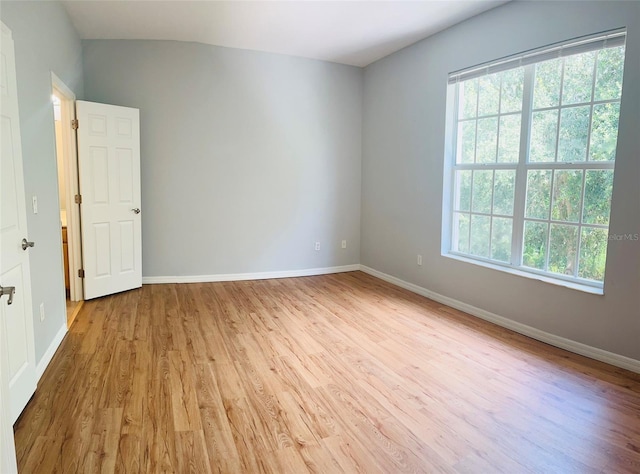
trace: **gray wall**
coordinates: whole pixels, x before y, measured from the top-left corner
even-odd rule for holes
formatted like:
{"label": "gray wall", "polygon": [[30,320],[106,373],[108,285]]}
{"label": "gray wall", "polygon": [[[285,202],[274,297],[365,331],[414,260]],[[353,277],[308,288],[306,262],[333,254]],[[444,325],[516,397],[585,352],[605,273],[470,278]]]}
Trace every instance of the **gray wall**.
{"label": "gray wall", "polygon": [[[183,276],[290,270],[359,263],[362,88],[362,69],[319,61],[184,42],[91,40],[82,42],[87,100],[140,108],[141,121],[143,276]],[[339,248],[343,238],[349,241],[346,250]],[[321,251],[314,251],[314,241],[321,241]]]}
{"label": "gray wall", "polygon": [[[66,323],[60,218],[58,203],[58,186],[53,111],[51,100],[52,88],[51,75],[52,71],[81,98],[83,92],[81,43],[64,8],[58,2],[12,2],[2,1],[0,8],[0,18],[12,31],[15,46],[19,109],[20,116],[29,239],[35,241],[36,245],[30,252],[36,359],[37,363],[51,344],[56,334]],[[31,198],[34,194],[38,197],[38,215],[33,215],[31,208]],[[46,317],[42,323],[39,316],[39,305],[44,302]]]}
{"label": "gray wall", "polygon": [[[640,2],[514,2],[476,17],[374,63],[365,69],[363,143],[361,263],[438,293],[548,332],[640,360],[640,241],[611,241],[609,247],[604,296],[598,296],[492,270],[441,256],[441,236],[446,84],[449,72],[562,40],[624,26],[628,28],[626,61],[610,231],[615,234],[640,234]],[[416,265],[416,254],[424,255],[423,267]]]}

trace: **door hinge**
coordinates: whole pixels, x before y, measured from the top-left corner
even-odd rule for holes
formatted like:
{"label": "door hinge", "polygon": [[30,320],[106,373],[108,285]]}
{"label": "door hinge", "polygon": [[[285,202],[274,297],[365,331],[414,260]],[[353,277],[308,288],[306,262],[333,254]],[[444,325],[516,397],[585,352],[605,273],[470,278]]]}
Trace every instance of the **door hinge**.
{"label": "door hinge", "polygon": [[85,273],[84,269],[79,269],[78,272],[78,277],[81,278],[85,278]]}
{"label": "door hinge", "polygon": [[73,119],[71,122],[71,125],[73,130],[77,130],[79,126],[78,120],[77,119]]}
{"label": "door hinge", "polygon": [[82,196],[80,194],[76,194],[74,199],[76,204],[81,204],[82,202]]}

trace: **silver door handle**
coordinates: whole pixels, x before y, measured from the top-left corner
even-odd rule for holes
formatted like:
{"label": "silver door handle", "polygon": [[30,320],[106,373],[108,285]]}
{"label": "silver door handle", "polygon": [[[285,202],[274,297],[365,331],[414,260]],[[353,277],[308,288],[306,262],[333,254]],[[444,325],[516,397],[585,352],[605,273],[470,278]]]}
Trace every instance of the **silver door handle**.
{"label": "silver door handle", "polygon": [[131,209],[135,214],[140,214],[141,210],[138,208],[135,208]]}
{"label": "silver door handle", "polygon": [[21,246],[23,250],[27,250],[27,248],[34,247],[35,245],[35,243],[34,242],[30,242],[25,238],[23,238],[21,244]]}
{"label": "silver door handle", "polygon": [[7,304],[10,305],[13,303],[13,298],[15,291],[15,287],[13,286],[4,287],[0,286],[0,297],[6,295],[10,296],[9,297]]}

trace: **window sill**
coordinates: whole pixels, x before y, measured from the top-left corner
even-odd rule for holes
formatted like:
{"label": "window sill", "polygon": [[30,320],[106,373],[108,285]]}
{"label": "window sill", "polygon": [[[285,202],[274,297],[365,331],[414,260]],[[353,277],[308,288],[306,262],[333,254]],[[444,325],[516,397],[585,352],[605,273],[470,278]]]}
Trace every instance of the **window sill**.
{"label": "window sill", "polygon": [[441,254],[445,257],[499,271],[509,274],[540,281],[551,284],[595,295],[604,295],[603,288],[567,281],[514,268],[508,266],[504,266],[470,258],[460,255],[448,253]]}

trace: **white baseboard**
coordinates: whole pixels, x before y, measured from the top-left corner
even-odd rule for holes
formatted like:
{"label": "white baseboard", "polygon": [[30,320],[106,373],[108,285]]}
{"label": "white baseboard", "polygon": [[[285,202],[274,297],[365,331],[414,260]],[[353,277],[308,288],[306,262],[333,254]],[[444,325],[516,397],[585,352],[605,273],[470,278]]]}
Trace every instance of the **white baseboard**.
{"label": "white baseboard", "polygon": [[66,319],[64,324],[55,336],[49,347],[38,363],[36,369],[36,373],[38,381],[39,381],[55,354],[57,350],[65,336],[68,330],[66,324]]}
{"label": "white baseboard", "polygon": [[232,281],[255,280],[285,278],[311,276],[354,271],[360,270],[361,266],[358,264],[297,270],[269,272],[247,273],[223,274],[206,275],[184,276],[158,276],[142,277],[142,284],[182,283],[194,283],[215,282]]}
{"label": "white baseboard", "polygon": [[578,354],[622,368],[635,372],[640,374],[640,361],[600,349],[562,337],[523,324],[437,293],[366,266],[361,265],[360,269],[364,272],[385,281],[438,302],[532,338],[569,351]]}

